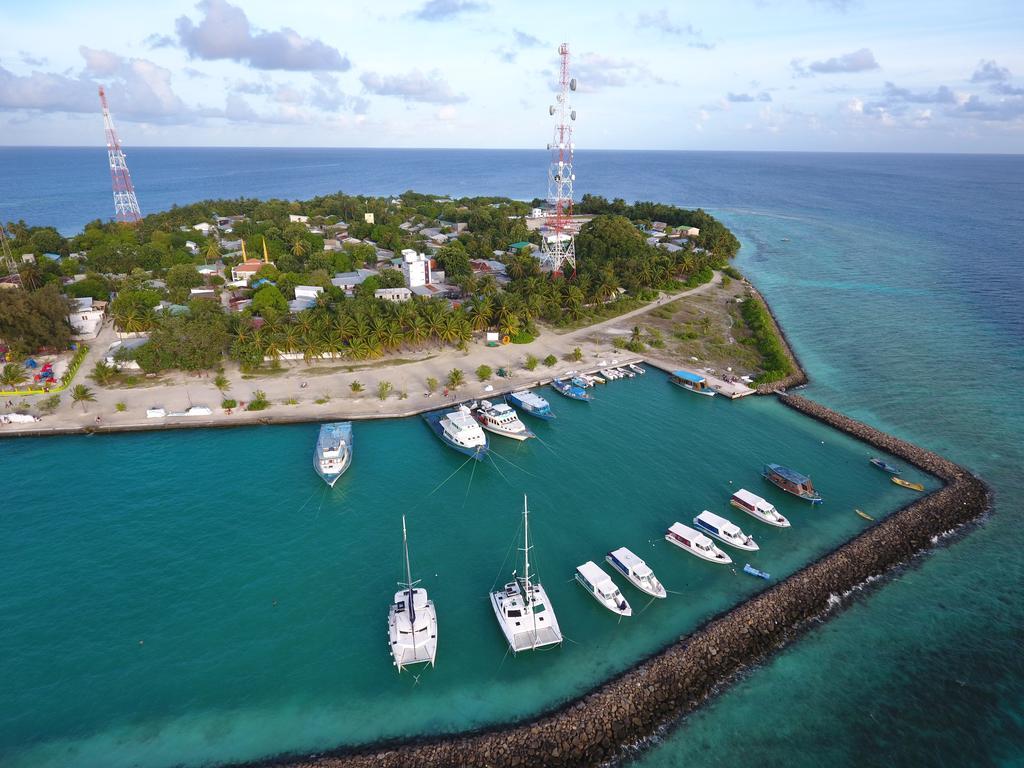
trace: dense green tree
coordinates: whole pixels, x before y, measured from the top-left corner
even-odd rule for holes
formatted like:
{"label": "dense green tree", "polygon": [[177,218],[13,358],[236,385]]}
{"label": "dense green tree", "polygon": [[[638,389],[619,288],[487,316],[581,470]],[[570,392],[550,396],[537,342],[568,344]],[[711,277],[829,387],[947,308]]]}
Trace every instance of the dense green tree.
{"label": "dense green tree", "polygon": [[41,347],[54,347],[62,350],[67,348],[70,342],[71,329],[67,319],[72,306],[55,285],[50,284],[33,291],[8,290],[3,293],[0,302],[0,337],[12,346],[23,352],[32,352]]}
{"label": "dense green tree", "polygon": [[288,303],[278,287],[271,284],[263,284],[253,295],[252,303],[251,307],[253,312],[265,316],[269,313],[286,313],[288,310]]}
{"label": "dense green tree", "polygon": [[177,264],[168,269],[165,279],[170,300],[174,303],[181,304],[186,302],[190,294],[190,289],[203,285],[203,280],[194,266],[187,264]]}

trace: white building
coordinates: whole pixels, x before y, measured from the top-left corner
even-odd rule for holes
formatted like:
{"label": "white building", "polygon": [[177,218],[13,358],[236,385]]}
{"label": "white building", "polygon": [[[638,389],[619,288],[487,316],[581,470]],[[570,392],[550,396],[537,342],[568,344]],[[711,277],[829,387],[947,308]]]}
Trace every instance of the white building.
{"label": "white building", "polygon": [[316,303],[318,296],[322,294],[324,290],[321,286],[309,286],[301,285],[294,288],[295,298],[289,304],[290,311],[297,312],[314,307]]}
{"label": "white building", "polygon": [[213,225],[206,222],[202,222],[195,225],[193,225],[192,229],[200,232],[205,235],[208,235],[212,229],[214,229]]}
{"label": "white building", "polygon": [[375,298],[383,299],[394,302],[404,302],[409,301],[412,295],[412,291],[406,287],[401,287],[397,288],[389,288],[377,289],[374,293]]}
{"label": "white building", "polygon": [[289,223],[299,223],[306,224],[309,220],[309,216],[305,215],[301,215],[289,214]]}
{"label": "white building", "polygon": [[403,249],[402,254],[402,269],[406,284],[410,288],[422,287],[431,283],[431,271],[430,260],[425,254],[419,253],[412,249]]}
{"label": "white building", "polygon": [[185,248],[193,255],[197,254],[199,250],[198,245],[193,241],[189,240],[185,242]]}
{"label": "white building", "polygon": [[93,298],[73,298],[74,310],[69,314],[68,319],[73,331],[72,337],[79,340],[87,340],[96,339],[102,326],[104,315],[103,307],[95,306]]}

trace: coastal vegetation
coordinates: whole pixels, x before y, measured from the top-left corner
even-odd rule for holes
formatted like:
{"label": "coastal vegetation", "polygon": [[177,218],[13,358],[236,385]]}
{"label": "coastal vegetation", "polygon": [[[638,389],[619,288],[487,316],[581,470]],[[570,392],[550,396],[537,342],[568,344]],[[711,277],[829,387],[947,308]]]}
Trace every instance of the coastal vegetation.
{"label": "coastal vegetation", "polygon": [[784,378],[793,372],[793,366],[776,331],[775,325],[764,303],[756,295],[750,294],[740,306],[743,319],[752,334],[752,339],[762,358],[764,371],[755,378],[756,383],[766,383]]}

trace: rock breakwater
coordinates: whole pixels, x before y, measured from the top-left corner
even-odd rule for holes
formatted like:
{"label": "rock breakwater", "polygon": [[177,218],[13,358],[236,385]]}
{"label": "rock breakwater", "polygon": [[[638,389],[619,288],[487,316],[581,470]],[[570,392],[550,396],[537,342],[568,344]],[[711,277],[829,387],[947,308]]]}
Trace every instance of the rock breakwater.
{"label": "rock breakwater", "polygon": [[780,395],[784,404],[898,457],[944,480],[944,487],[912,503],[870,527],[855,538],[771,588],[715,618],[667,648],[578,699],[530,721],[469,734],[371,746],[304,757],[285,757],[259,763],[265,768],[413,768],[431,766],[527,767],[540,766],[593,766],[615,758],[628,746],[651,736],[661,726],[693,710],[740,671],[768,657],[828,610],[835,598],[930,547],[934,538],[977,518],[990,507],[990,492],[986,485],[967,470],[938,455],[798,396]]}

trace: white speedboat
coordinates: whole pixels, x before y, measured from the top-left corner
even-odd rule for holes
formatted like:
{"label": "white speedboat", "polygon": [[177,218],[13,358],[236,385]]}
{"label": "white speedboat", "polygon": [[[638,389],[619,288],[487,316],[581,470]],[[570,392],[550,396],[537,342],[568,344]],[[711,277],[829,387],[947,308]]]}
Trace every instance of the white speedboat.
{"label": "white speedboat", "polygon": [[729,564],[733,561],[728,555],[715,545],[713,541],[702,533],[676,521],[666,532],[665,539],[670,543],[702,559],[722,564]]}
{"label": "white speedboat", "polygon": [[505,403],[493,403],[484,399],[473,411],[474,417],[485,430],[520,441],[535,437],[534,433],[525,426],[514,409]]}
{"label": "white speedboat", "polygon": [[423,414],[424,419],[433,432],[450,447],[477,460],[482,460],[488,451],[488,441],[483,429],[476,421],[468,407],[461,405],[458,409],[448,412],[439,411]]}
{"label": "white speedboat", "polygon": [[610,369],[602,369],[601,373],[606,379],[611,380],[616,380],[622,377]]}
{"label": "white speedboat", "polygon": [[491,603],[500,627],[513,653],[561,644],[563,638],[555,614],[544,589],[539,581],[535,583],[531,580],[529,559],[528,510],[524,495],[523,529],[524,533],[524,576],[518,576],[513,572],[513,580],[490,594]]}
{"label": "white speedboat", "polygon": [[412,581],[405,518],[404,514],[402,520],[406,581],[401,591],[395,593],[394,600],[390,607],[388,621],[390,651],[399,673],[404,666],[422,663],[434,665],[437,651],[437,621],[435,608],[425,589],[416,587],[417,582]]}
{"label": "white speedboat", "polygon": [[646,370],[640,366],[631,362],[627,367],[636,374],[641,375],[645,374]]}
{"label": "white speedboat", "polygon": [[747,551],[759,551],[759,546],[752,537],[743,533],[740,528],[728,520],[709,511],[705,510],[693,519],[694,527],[699,530],[733,547]]}
{"label": "white speedboat", "polygon": [[627,368],[623,367],[619,367],[614,370],[624,377],[630,378],[634,378],[635,374]]}
{"label": "white speedboat", "polygon": [[636,587],[650,596],[657,598],[667,598],[666,588],[660,583],[649,566],[640,558],[627,548],[622,547],[607,554],[605,559],[610,565]]}
{"label": "white speedboat", "polygon": [[314,469],[327,484],[332,487],[351,464],[353,445],[351,422],[321,424],[313,459]]}
{"label": "white speedboat", "polygon": [[762,522],[778,527],[790,527],[790,523],[787,518],[780,514],[772,504],[763,498],[744,489],[740,489],[730,498],[730,504]]}
{"label": "white speedboat", "polygon": [[592,561],[588,561],[576,568],[575,580],[605,608],[621,616],[632,616],[632,609],[610,577],[597,565]]}

